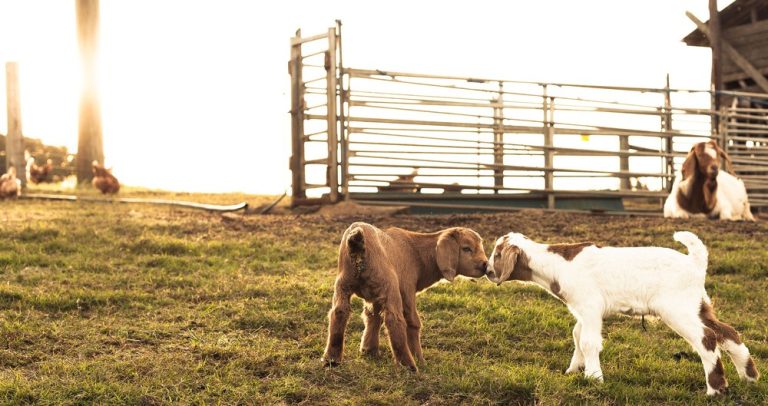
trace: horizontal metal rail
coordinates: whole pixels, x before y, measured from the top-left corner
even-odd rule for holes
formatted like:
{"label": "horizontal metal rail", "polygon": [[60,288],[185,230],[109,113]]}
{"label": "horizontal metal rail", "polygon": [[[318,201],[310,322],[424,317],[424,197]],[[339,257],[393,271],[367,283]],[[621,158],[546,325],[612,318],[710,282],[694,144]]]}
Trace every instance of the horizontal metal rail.
{"label": "horizontal metal rail", "polygon": [[[495,126],[489,123],[473,123],[453,121],[425,120],[401,119],[354,116],[349,116],[348,121],[354,122],[393,124],[421,125],[425,126],[491,129],[497,128],[506,133],[524,133],[541,134],[544,128],[543,126],[521,126],[511,125]],[[556,134],[583,135],[595,135],[616,136],[623,135],[630,136],[664,138],[702,138],[706,137],[699,134],[683,133],[679,133],[674,131],[666,132],[657,132],[645,130],[635,130],[610,127],[575,128],[565,128],[559,127],[555,128]],[[307,119],[324,119],[325,115],[316,115],[308,114]]]}

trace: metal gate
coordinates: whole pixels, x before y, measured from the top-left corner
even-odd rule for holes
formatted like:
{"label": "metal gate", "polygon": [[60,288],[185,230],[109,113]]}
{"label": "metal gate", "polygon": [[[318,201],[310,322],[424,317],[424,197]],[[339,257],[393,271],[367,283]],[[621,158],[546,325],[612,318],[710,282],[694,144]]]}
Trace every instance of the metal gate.
{"label": "metal gate", "polygon": [[[649,88],[533,82],[344,68],[341,62],[341,23],[322,34],[303,38],[299,30],[291,42],[293,205],[327,203],[348,199],[374,204],[378,202],[416,206],[499,209],[515,207],[659,212],[673,176],[693,143],[718,137],[732,157],[737,173],[745,180],[753,206],[768,206],[768,150],[765,139],[768,129],[768,117],[756,103],[765,102],[765,95],[728,93],[740,100],[750,99],[748,107],[737,104],[717,112],[708,109],[712,92],[668,87]],[[712,131],[712,118],[720,115],[720,129]]]}

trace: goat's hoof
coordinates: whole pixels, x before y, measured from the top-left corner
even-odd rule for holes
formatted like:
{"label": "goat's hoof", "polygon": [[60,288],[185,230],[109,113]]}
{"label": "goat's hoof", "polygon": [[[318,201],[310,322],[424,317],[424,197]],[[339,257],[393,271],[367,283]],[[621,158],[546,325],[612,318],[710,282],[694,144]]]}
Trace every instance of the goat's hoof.
{"label": "goat's hoof", "polygon": [[371,358],[378,358],[380,354],[379,353],[379,349],[377,348],[361,348],[360,352],[363,356]]}
{"label": "goat's hoof", "polygon": [[323,357],[322,356],[321,361],[324,367],[335,367],[339,365],[340,365],[341,361],[340,359],[337,359],[329,357]]}
{"label": "goat's hoof", "polygon": [[707,396],[714,396],[725,395],[723,394],[727,393],[727,387],[724,387],[724,388],[717,390],[719,389],[712,389],[708,388],[707,392]]}
{"label": "goat's hoof", "polygon": [[586,371],[584,375],[586,379],[592,380],[601,383],[605,382],[603,377],[602,372],[596,371],[598,372],[594,372],[588,373]]}
{"label": "goat's hoof", "polygon": [[581,372],[581,371],[583,367],[581,366],[577,366],[575,367],[570,367],[565,370],[565,374],[573,374]]}

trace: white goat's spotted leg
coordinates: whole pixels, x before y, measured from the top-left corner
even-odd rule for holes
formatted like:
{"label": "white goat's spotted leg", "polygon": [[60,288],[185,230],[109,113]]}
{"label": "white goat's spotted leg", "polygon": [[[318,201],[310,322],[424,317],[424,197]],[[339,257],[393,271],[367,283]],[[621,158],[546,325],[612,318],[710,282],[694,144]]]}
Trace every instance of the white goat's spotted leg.
{"label": "white goat's spotted leg", "polygon": [[749,382],[756,382],[759,376],[753,360],[748,349],[744,343],[738,343],[727,339],[722,342],[722,347],[730,357],[735,366],[740,378]]}
{"label": "white goat's spotted leg", "polygon": [[603,375],[600,364],[599,355],[602,349],[602,338],[601,334],[602,324],[602,318],[600,312],[596,315],[588,317],[582,319],[581,333],[579,339],[579,345],[584,357],[584,364],[585,368],[584,373],[585,377],[599,380],[601,383],[603,380]]}
{"label": "white goat's spotted leg", "polygon": [[664,306],[665,311],[660,314],[663,321],[671,328],[685,339],[699,354],[704,368],[707,387],[707,395],[715,395],[723,393],[727,386],[727,381],[725,377],[720,351],[717,347],[717,333],[702,324],[697,313],[685,313],[670,306]]}
{"label": "white goat's spotted leg", "polygon": [[580,345],[581,326],[581,322],[577,320],[576,324],[573,329],[574,349],[573,355],[569,366],[564,373],[568,374],[580,372],[580,369],[584,367],[584,356],[581,350]]}

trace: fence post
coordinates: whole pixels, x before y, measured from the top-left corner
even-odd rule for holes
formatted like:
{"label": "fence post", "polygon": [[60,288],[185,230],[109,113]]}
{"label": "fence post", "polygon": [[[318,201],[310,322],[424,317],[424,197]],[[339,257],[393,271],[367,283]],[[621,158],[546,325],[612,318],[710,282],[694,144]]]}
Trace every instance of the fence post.
{"label": "fence post", "polygon": [[[291,60],[289,65],[289,69],[291,76],[291,114],[292,146],[292,155],[290,159],[290,168],[292,172],[292,205],[295,206],[299,200],[306,198],[304,164],[304,88],[302,76],[302,72],[303,68],[301,43],[298,41],[292,41],[291,52]],[[297,29],[295,37],[297,39],[301,38],[301,30]]]}
{"label": "fence post", "polygon": [[336,27],[328,28],[328,50],[326,56],[326,62],[325,66],[327,74],[327,136],[328,150],[327,171],[328,185],[330,188],[330,202],[336,202],[339,200],[338,167],[337,104],[337,81],[336,48]]}
{"label": "fence post", "polygon": [[727,135],[728,127],[728,121],[727,117],[729,116],[727,106],[721,106],[719,112],[720,120],[719,118],[718,125],[719,125],[718,134],[717,134],[719,139],[717,140],[719,144],[723,150],[728,151],[728,139]]}
{"label": "fence post", "polygon": [[26,167],[24,159],[24,145],[22,132],[19,83],[18,76],[18,64],[15,62],[6,62],[6,69],[7,116],[6,159],[6,172],[12,165],[16,170],[16,176],[22,182],[22,187],[26,187]]}
{"label": "fence post", "polygon": [[543,120],[544,142],[544,187],[546,191],[547,199],[547,205],[548,209],[555,209],[555,197],[553,192],[554,186],[554,177],[553,164],[554,146],[553,139],[554,133],[553,128],[554,98],[548,98],[547,93],[547,84],[542,85],[543,91]]}
{"label": "fence post", "polygon": [[336,20],[337,36],[338,73],[339,83],[338,81],[339,95],[339,133],[341,144],[341,155],[340,159],[341,173],[341,183],[343,199],[348,201],[349,197],[349,134],[347,130],[346,121],[347,115],[345,109],[349,107],[348,100],[348,94],[345,89],[344,75],[345,75],[342,56],[342,38],[341,27],[342,25],[340,20]]}
{"label": "fence post", "polygon": [[[628,175],[626,173],[629,172],[629,155],[622,154],[619,156],[620,166],[620,172],[626,172],[620,175],[620,190],[627,191],[631,189],[631,186]],[[629,143],[627,135],[619,135],[619,149],[622,151],[629,151]]]}
{"label": "fence post", "polygon": [[[665,152],[671,155],[674,151],[673,139],[671,135],[672,129],[673,131],[672,120],[671,93],[669,79],[669,74],[666,75],[666,85],[664,89],[664,110],[662,118],[663,126],[663,130],[668,136],[664,138]],[[674,175],[674,158],[668,155],[665,159],[666,163],[664,173],[667,175]],[[664,178],[663,180],[666,191],[670,192],[672,187],[672,180],[669,178]]]}
{"label": "fence post", "polygon": [[503,86],[503,82],[500,81],[498,97],[494,100],[492,100],[494,116],[494,142],[493,146],[494,162],[495,167],[494,172],[494,186],[498,189],[494,189],[494,193],[499,194],[499,188],[504,187],[504,171],[503,167],[504,161],[504,127]]}

